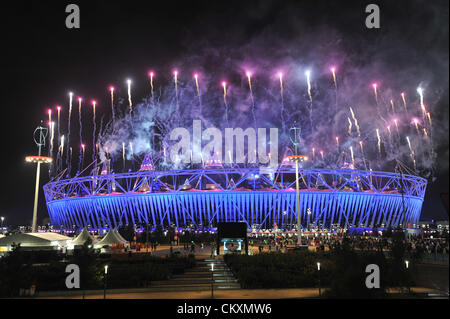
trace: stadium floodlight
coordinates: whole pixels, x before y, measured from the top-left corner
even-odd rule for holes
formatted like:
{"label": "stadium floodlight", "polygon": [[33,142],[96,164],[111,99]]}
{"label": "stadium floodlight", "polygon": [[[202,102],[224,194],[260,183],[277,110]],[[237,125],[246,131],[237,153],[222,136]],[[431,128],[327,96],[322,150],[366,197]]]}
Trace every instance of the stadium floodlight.
{"label": "stadium floodlight", "polygon": [[292,155],[285,158],[289,161],[294,161],[296,165],[296,199],[297,215],[298,235],[298,243],[299,247],[301,245],[302,227],[301,223],[300,206],[299,185],[299,176],[298,163],[301,162],[305,161],[309,159],[309,157],[305,155]]}
{"label": "stadium floodlight", "polygon": [[35,192],[33,212],[32,227],[32,233],[36,232],[37,214],[38,198],[39,190],[40,168],[41,163],[51,163],[53,158],[41,156],[42,146],[45,146],[45,141],[48,131],[47,127],[39,126],[35,129],[33,136],[35,142],[38,147],[38,156],[27,156],[24,160],[28,163],[37,163],[36,177],[35,188]]}

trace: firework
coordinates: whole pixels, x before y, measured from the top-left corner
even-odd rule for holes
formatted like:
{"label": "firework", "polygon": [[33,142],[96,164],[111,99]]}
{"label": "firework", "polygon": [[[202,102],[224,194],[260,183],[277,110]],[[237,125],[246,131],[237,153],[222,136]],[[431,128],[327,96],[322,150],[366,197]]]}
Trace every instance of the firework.
{"label": "firework", "polygon": [[[51,157],[53,156],[52,152],[53,144],[52,136],[53,134],[53,130],[52,126],[53,122],[51,120],[51,114],[52,112],[50,108],[48,111],[49,120],[48,124],[49,128],[49,142],[50,146],[48,152],[48,156]],[[49,168],[49,174],[51,174],[51,165]]]}
{"label": "firework", "polygon": [[[82,98],[80,97],[78,97],[78,104],[79,128],[79,137],[81,143],[82,141]],[[82,149],[80,149],[79,159],[78,164],[78,170],[79,172],[82,166],[82,162],[83,158]]]}
{"label": "firework", "polygon": [[54,139],[55,123],[55,122],[50,122],[50,135],[49,133],[50,137],[50,158],[53,154]]}
{"label": "firework", "polygon": [[225,108],[226,113],[225,113],[227,125],[228,127],[228,111],[227,94],[227,83],[224,81],[222,81],[223,93],[223,97]]}
{"label": "firework", "polygon": [[122,142],[122,153],[123,167],[125,170],[125,161],[126,157],[125,148],[125,144],[126,143]]}
{"label": "firework", "polygon": [[65,138],[63,134],[60,139],[60,144],[59,151],[62,156],[64,149],[64,142]]}
{"label": "firework", "polygon": [[69,156],[70,146],[70,141],[71,123],[71,117],[73,98],[73,93],[71,92],[69,92],[69,105],[68,124],[67,145],[68,146],[66,150],[66,165],[68,168],[69,174],[70,172],[71,161],[70,160],[71,156]]}
{"label": "firework", "polygon": [[420,97],[420,104],[423,115],[427,114],[426,113],[425,105],[424,104],[423,90],[420,86],[419,88],[418,86],[417,91]]}
{"label": "firework", "polygon": [[377,84],[375,83],[372,84],[373,87],[375,99],[377,104],[378,104],[378,99]]}
{"label": "firework", "polygon": [[280,87],[281,104],[282,108],[284,108],[284,95],[283,78],[283,74],[281,72],[277,75],[279,75]]}
{"label": "firework", "polygon": [[223,96],[224,102],[226,105],[227,91],[227,84],[224,80],[222,83],[223,91]]}
{"label": "firework", "polygon": [[61,106],[57,105],[59,106],[56,106],[57,110],[57,118],[58,134],[58,138],[59,140],[61,135],[60,132],[60,120]]}
{"label": "firework", "polygon": [[411,145],[411,144],[410,140],[408,136],[406,136],[406,138],[409,148],[410,152],[410,156],[412,160],[414,165],[414,169],[416,169],[416,164],[414,151]]}
{"label": "firework", "polygon": [[324,161],[324,152],[321,150],[320,152],[322,161]]}
{"label": "firework", "polygon": [[84,164],[85,150],[85,144],[81,144],[80,153],[78,168],[78,171],[82,171],[81,170]]}
{"label": "firework", "polygon": [[198,78],[198,74],[196,73],[194,73],[194,77],[193,75],[195,81],[197,94],[199,97],[200,93],[199,86]]}
{"label": "firework", "polygon": [[69,92],[69,117],[70,119],[70,115],[72,110],[73,97],[73,93],[71,92]]}
{"label": "firework", "polygon": [[73,99],[73,93],[71,92],[69,92],[69,115],[71,114]]}
{"label": "firework", "polygon": [[395,107],[394,102],[391,98],[390,102],[392,109],[392,111],[395,115]]}
{"label": "firework", "polygon": [[377,144],[378,148],[378,151],[381,155],[381,138],[379,133],[379,129],[377,127],[376,131],[377,139],[378,140]]}
{"label": "firework", "polygon": [[410,140],[408,136],[406,136],[406,138],[410,151],[411,155],[413,152],[413,150],[411,145]]}
{"label": "firework", "polygon": [[93,132],[93,160],[95,160],[96,148],[96,142],[95,138],[96,134],[96,105],[97,103],[94,99],[91,103],[93,107],[93,123],[94,127]]}
{"label": "firework", "polygon": [[[348,136],[345,136],[345,133],[337,131],[333,134],[335,137],[335,142],[338,150],[339,162],[342,163],[342,159],[348,163],[351,155],[352,155],[352,164],[355,165],[355,155],[358,159],[358,165],[362,167],[363,166],[360,161],[364,159],[365,156],[362,142],[360,142],[361,154],[358,155],[357,142],[364,139],[364,143],[369,143],[364,146],[368,152],[367,162],[364,162],[365,166],[369,167],[380,163],[372,162],[371,164],[369,154],[372,158],[374,154],[377,161],[381,160],[380,154],[386,157],[386,159],[395,157],[391,153],[398,151],[394,148],[402,145],[402,139],[406,137],[403,134],[404,129],[411,131],[413,130],[413,124],[420,140],[413,140],[409,142],[417,143],[418,158],[422,159],[422,153],[418,152],[426,151],[423,146],[430,148],[432,148],[432,143],[433,135],[436,134],[434,128],[432,128],[432,124],[430,112],[426,112],[427,107],[424,104],[424,92],[420,87],[417,91],[420,96],[420,103],[424,117],[420,118],[420,114],[414,115],[406,115],[409,119],[413,118],[410,123],[411,127],[408,127],[408,122],[404,121],[400,104],[403,103],[406,112],[407,111],[406,98],[405,93],[398,92],[401,96],[402,101],[398,99],[398,95],[393,97],[392,99],[389,98],[385,99],[384,90],[383,92],[379,91],[378,83],[373,82],[369,82],[366,88],[369,100],[374,93],[377,104],[377,109],[386,108],[383,115],[388,117],[381,118],[384,122],[384,124],[375,124],[375,126],[366,126],[363,120],[360,128],[356,115],[356,111],[358,111],[359,119],[365,119],[360,117],[363,115],[368,116],[364,113],[360,114],[360,110],[357,105],[354,111],[351,106],[349,109],[351,114],[347,113],[347,123],[341,121],[340,126],[348,131]],[[77,107],[71,103],[77,103],[72,99],[76,97],[70,92],[69,110],[68,115],[68,130],[64,127],[64,123],[60,124],[61,116],[61,107],[57,106],[58,114],[55,114],[56,109],[47,110],[48,114],[44,114],[44,116],[48,117],[49,127],[50,147],[49,152],[53,145],[53,136],[56,141],[53,150],[58,150],[58,140],[60,145],[58,153],[58,158],[57,162],[64,158],[64,164],[67,163],[69,169],[68,173],[70,174],[70,163],[77,154],[73,154],[73,151],[77,152],[75,144],[75,150],[72,149],[70,142],[74,143],[74,137],[71,137],[71,117],[72,107]],[[99,131],[96,127],[96,102],[92,101],[93,113],[93,129],[94,131],[92,139],[94,143],[94,155],[97,155],[95,158],[98,159],[98,157],[97,145],[100,145],[100,151],[104,146],[105,144],[110,145],[111,139],[116,137],[112,134],[118,127],[113,126],[118,126],[119,122],[114,121],[119,119],[119,115],[116,111],[114,103],[118,101],[116,95],[116,101],[114,100],[115,88],[113,87],[109,87],[110,95],[105,97],[110,99],[112,114],[112,119],[111,126],[105,126],[105,130],[104,133],[101,123],[99,123]],[[288,120],[288,116],[297,116],[294,104],[291,108],[284,108],[284,86],[287,82],[283,79],[284,74],[280,72],[272,73],[271,81],[272,81],[271,85],[275,92],[271,90],[266,90],[270,93],[275,93],[274,97],[276,102],[277,94],[276,90],[279,89],[278,95],[279,94],[281,110],[281,116],[275,121],[281,121],[280,125],[284,126],[287,122],[284,121],[283,116]],[[252,74],[245,70],[241,73],[241,77],[245,75],[248,79],[242,78],[240,79],[244,80],[244,90],[238,94],[245,95],[248,106],[251,101],[253,115],[255,118],[255,97],[258,98],[257,94],[259,94],[259,82],[252,82]],[[202,100],[206,94],[206,90],[209,85],[205,86],[206,82],[202,82],[202,90],[200,90],[199,81],[200,73],[196,72],[190,75],[193,76],[191,84],[191,90],[190,90],[193,103],[189,103],[189,107],[201,107]],[[233,119],[233,115],[229,119],[229,107],[233,105],[227,103],[233,101],[228,98],[229,84],[225,82],[218,82],[217,84],[222,85],[223,93],[223,101],[225,105],[227,126],[228,125],[228,121]],[[310,76],[311,74],[308,70],[305,74],[305,80],[307,83],[302,84],[308,84],[308,98],[303,94],[301,98],[306,104],[307,109],[311,110],[313,102],[317,102],[312,100],[312,89]],[[80,143],[90,141],[88,136],[86,141],[82,135],[82,125],[86,125],[86,123],[82,123],[82,109],[81,111],[82,103],[82,99],[78,98],[78,112],[80,124],[79,123],[80,135]],[[175,91],[177,98],[177,104],[179,98],[185,98],[183,94],[185,91],[182,84],[180,92],[178,92],[178,71],[173,72],[174,79]],[[136,107],[140,107],[137,102],[134,106],[131,95],[130,79],[128,82],[128,101],[130,108],[130,116],[137,116],[133,114]],[[123,146],[123,156],[127,156],[125,146],[129,147],[128,154],[134,155],[133,144],[126,145],[126,140],[132,140],[136,134],[130,133],[131,136],[124,139],[125,143]],[[324,155],[321,150],[321,155],[317,154],[321,148],[317,149],[311,145],[309,148],[313,161],[320,160],[320,155],[324,161]],[[169,73],[168,87],[169,91],[164,94],[164,96],[169,96],[173,107],[174,99],[173,93],[174,95],[172,80]],[[333,80],[334,88],[337,89],[336,70],[334,67],[327,69],[329,80]],[[152,91],[152,96],[149,98],[153,98],[154,82],[154,76],[153,72],[149,72],[148,75],[150,79],[150,87]],[[374,137],[373,133],[374,127],[379,127],[376,129],[377,139],[377,151],[375,148]],[[120,161],[120,140],[118,149],[112,149],[112,153],[117,153],[118,157],[117,161]],[[327,96],[328,102],[334,98],[333,96],[333,92],[328,92]],[[89,154],[83,154],[84,150],[80,149],[80,157],[82,160],[84,156]],[[127,115],[128,111],[127,106],[125,106],[125,118],[128,119]],[[141,151],[138,147],[136,155],[141,155]],[[349,146],[350,142],[357,148],[353,150],[352,146]],[[355,141],[352,137],[356,137],[356,131],[359,135]],[[256,85],[257,91],[253,92],[253,86]],[[410,157],[415,160],[415,152],[411,152],[414,156]],[[58,132],[56,132],[55,122],[58,126]],[[331,152],[331,157],[335,156],[335,152]],[[402,125],[402,135],[400,132],[400,125]],[[232,95],[235,96],[234,86],[233,89]],[[284,111],[288,112],[288,110],[293,112],[284,114]],[[381,147],[381,142],[384,143],[382,151]],[[290,105],[292,103],[286,103],[286,107]],[[126,158],[125,163],[130,166],[126,161],[130,161]],[[221,92],[219,90],[219,100],[220,103],[220,96]],[[343,135],[343,140],[340,139],[340,135]],[[373,86],[373,94],[371,91],[371,86]],[[57,133],[59,137],[57,141],[56,136]],[[169,151],[166,147],[163,151]],[[421,140],[424,145],[419,144]],[[331,86],[328,89],[334,90]],[[368,141],[365,140],[368,134]],[[340,145],[341,140],[342,142],[342,149]],[[259,120],[260,115],[256,115]],[[362,159],[357,157],[362,155]],[[62,118],[63,122],[67,119]],[[289,136],[286,134],[282,137],[285,138],[284,136]],[[249,86],[245,89],[245,85]],[[141,104],[145,107],[145,103]],[[300,111],[298,113],[301,118]],[[353,134],[353,130],[355,130],[355,134]],[[395,129],[395,133],[391,131]],[[52,154],[56,157],[56,153]],[[111,155],[115,158],[115,154]],[[409,157],[409,153],[405,156]],[[253,70],[248,70],[253,73]],[[203,76],[201,81],[204,81]],[[389,92],[386,87],[386,92]],[[334,106],[330,105],[331,109]],[[88,149],[91,146],[87,145]],[[319,157],[316,159],[316,154]],[[410,132],[409,135],[414,134]],[[380,96],[377,95],[381,92]],[[273,82],[274,79],[277,82]],[[151,105],[154,102],[150,102]],[[56,119],[56,115],[59,117]],[[291,117],[289,120],[293,120]],[[332,147],[332,144],[328,145]],[[407,149],[403,149],[404,152]],[[327,150],[328,153],[331,150]],[[86,102],[90,103],[89,100]],[[64,134],[63,137],[60,135]],[[285,92],[288,93],[289,90]],[[414,113],[419,113],[418,111]],[[339,136],[335,135],[339,134]],[[376,154],[378,150],[378,154]],[[330,103],[323,103],[326,104]],[[324,112],[325,114],[325,107]]]}
{"label": "firework", "polygon": [[280,83],[280,87],[281,105],[281,112],[282,128],[283,132],[285,132],[285,128],[284,111],[284,95],[283,78],[283,73],[279,72],[278,74]]}
{"label": "firework", "polygon": [[148,75],[149,75],[150,81],[151,95],[153,100],[154,94],[154,82],[153,84],[154,72],[152,71],[150,71]]}
{"label": "firework", "polygon": [[111,103],[112,115],[112,120],[113,122],[112,121],[113,128],[114,130],[115,118],[114,101],[114,94],[115,88],[112,86],[109,87]]}
{"label": "firework", "polygon": [[432,127],[432,122],[430,112],[428,112],[426,113],[429,123],[430,127]]}
{"label": "firework", "polygon": [[418,128],[419,120],[417,118],[413,118],[412,121],[412,122],[415,126],[417,133],[420,134],[419,131],[419,126]]}
{"label": "firework", "polygon": [[251,101],[252,103],[252,113],[254,121],[254,125],[256,129],[256,125],[257,127],[256,123],[255,106],[253,93],[251,79],[251,74],[248,70],[246,73],[246,76],[247,74],[249,88]]}
{"label": "firework", "polygon": [[398,121],[399,120],[395,119],[393,120],[396,128],[396,132],[399,137],[399,132]]}
{"label": "firework", "polygon": [[133,144],[130,140],[129,144],[130,148],[130,154],[132,158],[134,154],[133,148]]}
{"label": "firework", "polygon": [[333,80],[335,88],[337,89],[337,84],[336,75],[335,71],[336,71],[335,67],[331,67],[331,69],[330,69],[332,73]]}
{"label": "firework", "polygon": [[130,111],[130,117],[132,114],[132,107],[131,90],[131,80],[129,79],[127,79],[128,93],[128,99]]}
{"label": "firework", "polygon": [[406,93],[402,92],[401,95],[403,103],[405,110],[406,111],[407,111],[407,107],[406,103],[405,94]]}
{"label": "firework", "polygon": [[249,89],[252,96],[253,91],[252,90],[251,75],[252,74],[248,71],[247,70],[246,74],[248,81]]}
{"label": "firework", "polygon": [[360,138],[361,134],[360,129],[357,118],[356,117],[351,107],[350,106],[350,111],[353,119],[354,121],[355,126],[357,130],[358,135]]}
{"label": "firework", "polygon": [[174,77],[174,82],[175,92],[177,105],[178,107],[178,72],[176,69],[173,73]]}
{"label": "firework", "polygon": [[199,101],[199,105],[201,108],[201,102],[200,91],[198,79],[198,74],[196,73],[195,72],[194,77],[196,88],[197,96]]}
{"label": "firework", "polygon": [[355,168],[355,162],[354,158],[353,147],[351,146],[348,148],[350,149],[351,157],[353,168]]}
{"label": "firework", "polygon": [[311,103],[312,101],[311,89],[310,78],[310,72],[309,70],[305,72],[307,83],[307,88],[308,96],[310,100]]}

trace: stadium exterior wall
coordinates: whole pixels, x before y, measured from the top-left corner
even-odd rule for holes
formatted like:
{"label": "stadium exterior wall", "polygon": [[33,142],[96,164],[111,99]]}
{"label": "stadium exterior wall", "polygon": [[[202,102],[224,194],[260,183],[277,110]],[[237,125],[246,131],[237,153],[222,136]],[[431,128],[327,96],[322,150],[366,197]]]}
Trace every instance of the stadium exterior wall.
{"label": "stadium exterior wall", "polygon": [[[48,183],[44,188],[49,214],[53,225],[69,228],[86,226],[95,228],[127,224],[148,223],[154,225],[185,227],[192,225],[207,228],[219,221],[242,221],[248,224],[249,229],[269,229],[277,226],[283,229],[295,229],[297,224],[295,180],[295,169],[286,168],[267,173],[257,169],[208,169],[140,172],[82,177]],[[377,225],[403,226],[418,224],[426,187],[426,180],[415,176],[390,173],[349,170],[303,169],[299,173],[301,226],[328,228],[337,225],[344,227],[361,226],[371,227]]]}

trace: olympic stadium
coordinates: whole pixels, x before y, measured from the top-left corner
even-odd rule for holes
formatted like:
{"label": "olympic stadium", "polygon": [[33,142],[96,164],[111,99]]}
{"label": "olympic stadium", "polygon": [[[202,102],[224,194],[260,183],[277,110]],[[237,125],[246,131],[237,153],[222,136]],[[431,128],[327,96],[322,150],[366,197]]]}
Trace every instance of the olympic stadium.
{"label": "olympic stadium", "polygon": [[145,223],[155,226],[184,228],[193,226],[203,229],[211,228],[218,222],[246,222],[250,231],[278,228],[284,230],[297,230],[297,201],[296,194],[298,181],[300,221],[302,228],[316,227],[323,229],[357,227],[391,226],[410,227],[418,223],[427,184],[424,178],[406,174],[348,169],[331,169],[299,168],[297,180],[296,169],[291,166],[271,170],[265,169],[215,166],[193,169],[155,171],[152,166],[144,163],[139,171],[113,174],[104,169],[101,174],[53,181],[43,185],[48,211],[53,225],[68,228],[92,227],[96,228]]}

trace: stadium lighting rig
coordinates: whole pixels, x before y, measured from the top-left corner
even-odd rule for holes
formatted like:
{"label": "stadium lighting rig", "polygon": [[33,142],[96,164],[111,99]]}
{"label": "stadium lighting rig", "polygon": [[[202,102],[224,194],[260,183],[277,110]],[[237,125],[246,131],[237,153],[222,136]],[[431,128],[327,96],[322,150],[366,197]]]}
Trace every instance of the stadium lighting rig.
{"label": "stadium lighting rig", "polygon": [[47,164],[53,161],[51,157],[41,156],[42,147],[45,146],[45,140],[47,136],[48,132],[47,128],[40,125],[35,130],[33,134],[34,141],[38,147],[38,156],[28,156],[24,158],[27,163],[37,163],[36,175],[34,203],[32,225],[32,233],[36,232],[37,216],[37,210],[39,189],[40,171],[40,167],[41,163]]}

